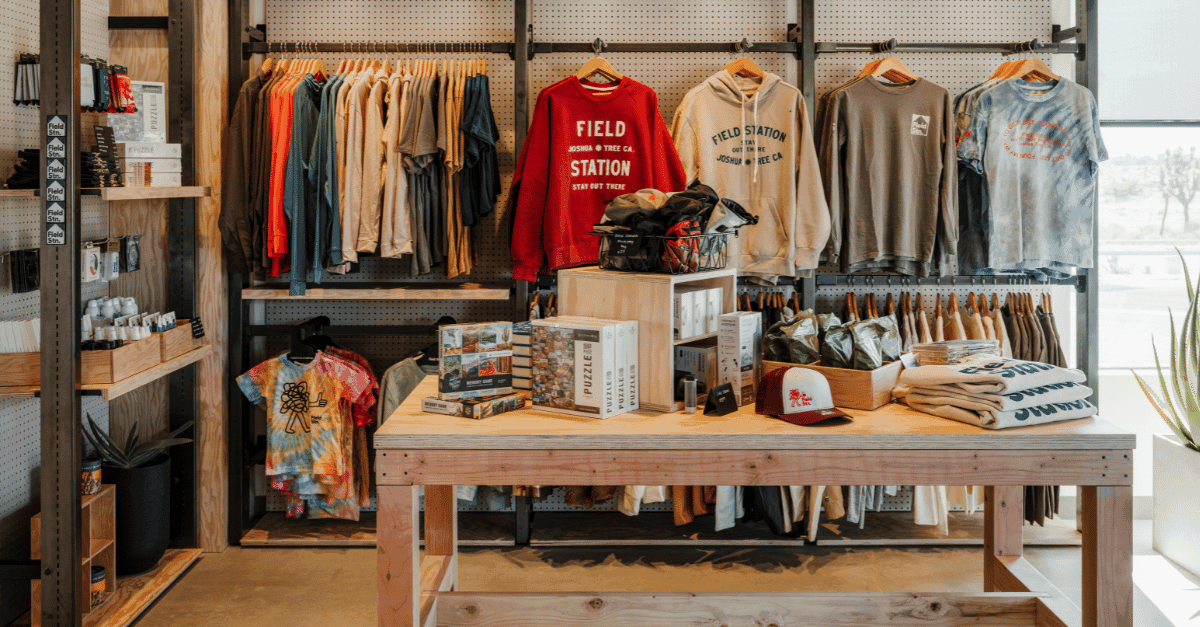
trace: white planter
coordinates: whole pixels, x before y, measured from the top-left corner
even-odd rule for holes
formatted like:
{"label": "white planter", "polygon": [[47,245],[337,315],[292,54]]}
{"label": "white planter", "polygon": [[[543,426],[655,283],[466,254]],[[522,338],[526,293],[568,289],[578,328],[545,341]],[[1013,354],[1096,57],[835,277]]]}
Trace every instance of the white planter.
{"label": "white planter", "polygon": [[1200,452],[1185,447],[1175,435],[1161,435],[1154,436],[1153,449],[1153,548],[1166,557],[1200,576]]}

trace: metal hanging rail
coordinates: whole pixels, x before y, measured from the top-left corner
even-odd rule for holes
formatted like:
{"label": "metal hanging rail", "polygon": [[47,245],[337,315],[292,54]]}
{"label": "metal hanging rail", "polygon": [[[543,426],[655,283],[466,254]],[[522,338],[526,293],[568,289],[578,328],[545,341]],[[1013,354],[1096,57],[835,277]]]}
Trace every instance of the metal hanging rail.
{"label": "metal hanging rail", "polygon": [[794,42],[750,42],[745,39],[735,42],[621,42],[609,43],[597,38],[594,42],[586,43],[536,42],[532,44],[533,54],[574,53],[736,53],[742,54],[750,52],[759,53],[796,53],[799,45]]}
{"label": "metal hanging rail", "polygon": [[815,54],[848,53],[923,52],[928,53],[996,53],[1006,55],[1036,52],[1055,54],[1072,54],[1078,56],[1084,54],[1084,45],[1079,43],[1044,43],[1036,38],[1026,42],[1006,43],[900,43],[894,38],[883,42],[818,42],[815,46]]}
{"label": "metal hanging rail", "polygon": [[250,55],[259,53],[268,54],[338,53],[345,54],[498,54],[513,55],[514,44],[510,42],[277,42],[253,41],[242,43],[243,59],[249,59]]}

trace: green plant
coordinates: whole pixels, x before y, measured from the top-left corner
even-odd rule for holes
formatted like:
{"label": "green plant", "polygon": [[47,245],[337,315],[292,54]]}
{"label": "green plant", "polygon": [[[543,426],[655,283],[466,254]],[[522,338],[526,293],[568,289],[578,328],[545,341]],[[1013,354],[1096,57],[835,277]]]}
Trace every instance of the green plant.
{"label": "green plant", "polygon": [[177,436],[192,426],[195,421],[189,421],[163,438],[139,444],[138,423],[133,424],[124,448],[118,445],[105,431],[101,430],[88,413],[87,417],[88,427],[82,429],[83,434],[108,466],[126,469],[136,468],[152,460],[169,447],[192,442],[189,438],[178,438]]}
{"label": "green plant", "polygon": [[1176,333],[1174,318],[1170,311],[1171,349],[1169,374],[1164,374],[1157,350],[1152,341],[1162,396],[1157,395],[1142,378],[1134,373],[1139,385],[1156,410],[1171,429],[1188,448],[1200,451],[1200,364],[1200,281],[1198,276],[1197,285],[1193,286],[1183,254],[1176,248],[1183,265],[1183,272],[1188,291],[1189,307],[1180,332]]}

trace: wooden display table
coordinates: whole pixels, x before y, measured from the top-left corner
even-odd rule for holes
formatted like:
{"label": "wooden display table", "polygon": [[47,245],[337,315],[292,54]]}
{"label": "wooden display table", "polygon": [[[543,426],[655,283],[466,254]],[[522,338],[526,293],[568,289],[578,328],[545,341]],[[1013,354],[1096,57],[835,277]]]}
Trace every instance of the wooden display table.
{"label": "wooden display table", "polygon": [[[513,412],[480,421],[420,412],[420,398],[436,394],[434,379],[427,377],[375,434],[378,499],[378,557],[379,625],[393,626],[722,625],[729,627],[819,625],[998,625],[1132,627],[1132,451],[1135,437],[1098,418],[991,432],[891,405],[872,412],[852,411],[854,422],[804,428],[747,411],[722,417],[638,412],[603,421],[534,410]],[[910,594],[837,594],[469,593],[457,591],[456,510],[453,485],[986,485],[985,593]],[[1024,485],[1079,485],[1083,509],[1083,608],[1077,607],[1022,557],[1023,489]],[[425,557],[419,558],[418,485],[425,487]]]}

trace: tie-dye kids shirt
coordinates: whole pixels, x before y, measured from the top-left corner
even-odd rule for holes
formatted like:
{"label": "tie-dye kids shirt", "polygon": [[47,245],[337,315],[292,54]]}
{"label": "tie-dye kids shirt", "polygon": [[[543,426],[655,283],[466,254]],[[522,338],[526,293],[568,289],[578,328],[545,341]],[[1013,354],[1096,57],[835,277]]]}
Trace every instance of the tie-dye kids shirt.
{"label": "tie-dye kids shirt", "polygon": [[1096,102],[1089,90],[1064,78],[1042,83],[1013,80],[1004,81],[979,96],[976,112],[959,146],[959,157],[966,165],[986,177],[991,212],[988,264],[993,270],[1077,267],[1093,267],[1093,230],[1098,164],[1108,158],[1100,133]]}
{"label": "tie-dye kids shirt", "polygon": [[368,383],[364,377],[343,377],[348,364],[319,352],[310,364],[300,364],[290,361],[285,354],[264,362],[237,378],[239,387],[250,402],[266,407],[268,427],[266,475],[298,475],[305,474],[335,476],[352,475],[353,464],[352,445],[353,422],[350,409],[366,390]]}

